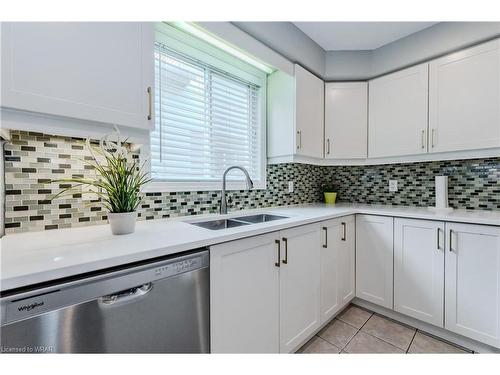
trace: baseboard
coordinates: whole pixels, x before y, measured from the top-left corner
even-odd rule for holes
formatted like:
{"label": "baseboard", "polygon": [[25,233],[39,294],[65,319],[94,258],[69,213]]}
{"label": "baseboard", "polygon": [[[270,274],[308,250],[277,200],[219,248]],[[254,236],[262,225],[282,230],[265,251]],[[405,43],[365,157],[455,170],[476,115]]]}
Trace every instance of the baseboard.
{"label": "baseboard", "polygon": [[439,327],[434,326],[416,319],[386,308],[358,298],[356,297],[351,303],[360,307],[367,309],[384,316],[399,322],[413,327],[456,345],[469,349],[479,353],[493,353],[497,354],[500,353],[500,349],[490,346],[454,333]]}

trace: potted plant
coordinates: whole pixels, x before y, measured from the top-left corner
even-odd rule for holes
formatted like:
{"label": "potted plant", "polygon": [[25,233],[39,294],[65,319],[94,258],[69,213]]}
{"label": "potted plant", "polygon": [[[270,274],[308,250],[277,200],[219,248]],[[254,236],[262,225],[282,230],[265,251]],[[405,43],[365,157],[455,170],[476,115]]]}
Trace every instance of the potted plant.
{"label": "potted plant", "polygon": [[108,219],[113,234],[117,235],[134,233],[137,214],[136,210],[141,200],[140,188],[151,180],[143,170],[145,163],[140,166],[131,156],[131,152],[127,140],[121,141],[119,131],[115,128],[117,138],[116,142],[109,141],[106,136],[96,145],[92,144],[87,138],[86,145],[91,154],[92,160],[82,160],[93,167],[96,177],[80,177],[51,180],[57,182],[75,183],[71,187],[63,189],[51,199],[55,199],[70,191],[80,188],[87,187],[81,194],[96,194],[99,198],[98,203],[108,210]]}
{"label": "potted plant", "polygon": [[328,183],[326,182],[321,184],[321,191],[323,192],[324,196],[325,203],[330,204],[334,204],[336,200],[337,192],[336,194],[336,189],[333,183]]}

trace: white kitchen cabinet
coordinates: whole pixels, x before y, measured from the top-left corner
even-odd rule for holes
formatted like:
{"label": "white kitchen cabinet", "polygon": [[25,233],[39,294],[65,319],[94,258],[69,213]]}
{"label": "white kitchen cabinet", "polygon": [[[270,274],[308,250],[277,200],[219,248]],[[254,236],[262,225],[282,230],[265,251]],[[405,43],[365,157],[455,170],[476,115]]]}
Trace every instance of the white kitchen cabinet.
{"label": "white kitchen cabinet", "polygon": [[368,117],[368,84],[365,82],[334,82],[325,84],[325,159],[344,159],[367,158]]}
{"label": "white kitchen cabinet", "polygon": [[320,79],[300,66],[296,64],[295,69],[296,99],[295,103],[296,109],[296,152],[300,155],[318,158],[323,158],[324,111],[324,82]]}
{"label": "white kitchen cabinet", "polygon": [[328,321],[354,298],[355,294],[355,223],[354,216],[348,216],[322,222],[322,232],[321,265],[320,269],[321,275],[320,288],[321,306],[321,324]]}
{"label": "white kitchen cabinet", "polygon": [[323,158],[324,108],[324,82],[320,79],[300,66],[296,64],[294,78],[280,71],[275,72],[268,77],[268,88],[267,92],[268,102],[267,112],[268,118],[267,124],[268,158],[298,155],[304,157]]}
{"label": "white kitchen cabinet", "polygon": [[500,227],[479,225],[452,223],[446,223],[447,239],[445,257],[445,328],[454,332],[496,347],[500,347]]}
{"label": "white kitchen cabinet", "polygon": [[370,215],[356,215],[356,296],[367,301],[377,304],[390,309],[393,309],[393,218],[389,217]]}
{"label": "white kitchen cabinet", "polygon": [[311,224],[272,233],[210,246],[211,280],[211,349],[213,353],[266,353],[291,352],[297,349],[320,326],[320,224]]}
{"label": "white kitchen cabinet", "polygon": [[145,129],[149,129],[153,126],[152,109],[154,73],[153,60],[154,35],[153,23],[109,22],[33,22],[17,23],[3,22],[1,35],[2,41],[2,80],[1,107],[98,122],[115,124]]}
{"label": "white kitchen cabinet", "polygon": [[430,62],[429,75],[429,117],[430,139],[430,152],[441,152],[500,147],[500,39],[489,42],[445,56]]}
{"label": "white kitchen cabinet", "polygon": [[395,218],[394,223],[394,310],[425,322],[441,327],[444,323],[444,267],[445,253],[444,222]]}
{"label": "white kitchen cabinet", "polygon": [[280,270],[280,353],[290,353],[297,349],[320,325],[320,228],[318,224],[311,224],[281,231],[282,241],[282,260]]}
{"label": "white kitchen cabinet", "polygon": [[428,64],[426,63],[400,71],[369,81],[369,89],[368,154],[369,158],[423,154],[427,153],[428,105]]}
{"label": "white kitchen cabinet", "polygon": [[279,233],[273,233],[211,246],[210,251],[211,283],[211,353],[278,353],[280,349],[279,334],[279,268],[278,247],[280,246]]}

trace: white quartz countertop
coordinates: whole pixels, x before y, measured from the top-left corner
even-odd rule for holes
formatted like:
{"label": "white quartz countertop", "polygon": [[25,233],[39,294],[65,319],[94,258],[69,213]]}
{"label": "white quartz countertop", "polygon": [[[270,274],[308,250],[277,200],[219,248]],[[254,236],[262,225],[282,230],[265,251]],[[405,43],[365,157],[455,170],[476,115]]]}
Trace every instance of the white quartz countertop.
{"label": "white quartz countertop", "polygon": [[500,211],[460,210],[441,212],[426,208],[395,206],[344,204],[329,205],[323,204],[314,204],[239,211],[224,216],[228,218],[263,212],[283,215],[289,218],[263,223],[255,224],[220,230],[211,230],[188,224],[190,222],[221,218],[219,214],[144,221],[137,222],[136,232],[129,235],[113,236],[108,225],[100,225],[84,227],[7,235],[1,239],[0,262],[0,289],[3,291],[85,273],[129,263],[191,250],[233,240],[356,213],[468,223],[500,226]]}

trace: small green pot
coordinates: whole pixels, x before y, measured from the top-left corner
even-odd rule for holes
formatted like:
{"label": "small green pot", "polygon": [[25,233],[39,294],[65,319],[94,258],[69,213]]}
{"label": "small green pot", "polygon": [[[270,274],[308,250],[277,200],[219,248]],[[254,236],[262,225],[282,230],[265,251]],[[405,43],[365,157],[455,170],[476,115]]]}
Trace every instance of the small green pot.
{"label": "small green pot", "polygon": [[324,192],[325,203],[330,204],[335,204],[337,193],[335,192]]}

